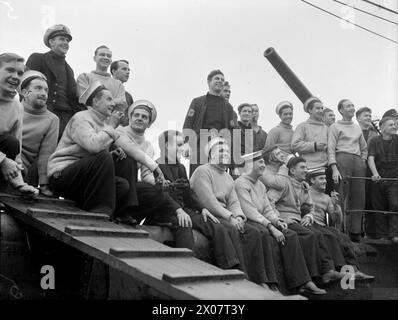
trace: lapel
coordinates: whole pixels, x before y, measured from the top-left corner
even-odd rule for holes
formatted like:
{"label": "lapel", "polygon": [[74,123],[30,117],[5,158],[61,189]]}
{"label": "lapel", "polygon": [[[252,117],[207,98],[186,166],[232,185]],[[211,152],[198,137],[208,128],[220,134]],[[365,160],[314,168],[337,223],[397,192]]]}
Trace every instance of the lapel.
{"label": "lapel", "polygon": [[44,55],[45,57],[45,62],[49,69],[53,74],[56,79],[57,77],[56,68],[54,63],[54,59],[51,58],[50,52],[48,52]]}

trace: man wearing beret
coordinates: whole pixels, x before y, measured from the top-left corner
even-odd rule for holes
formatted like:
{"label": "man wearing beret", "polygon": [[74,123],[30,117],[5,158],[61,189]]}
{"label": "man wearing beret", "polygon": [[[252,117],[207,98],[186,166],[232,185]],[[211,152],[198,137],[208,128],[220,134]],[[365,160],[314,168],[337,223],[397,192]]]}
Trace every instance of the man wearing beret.
{"label": "man wearing beret", "polygon": [[27,181],[37,186],[39,184],[41,193],[47,196],[52,196],[52,192],[48,189],[47,163],[50,156],[56,149],[58,139],[59,123],[58,117],[53,113],[48,110],[46,105],[48,94],[47,78],[40,72],[33,70],[29,70],[25,72],[19,87],[19,92],[22,98],[22,103],[24,107],[24,113],[22,143],[22,161]]}
{"label": "man wearing beret", "polygon": [[221,92],[224,86],[224,74],[219,70],[212,70],[207,77],[207,81],[209,88],[209,92],[205,95],[193,99],[186,115],[183,127],[183,133],[185,138],[185,142],[188,142],[192,150],[190,162],[190,177],[196,168],[202,164],[208,161],[202,150],[208,141],[209,137],[220,135],[220,131],[227,130],[231,138],[233,135],[233,129],[238,129],[237,116],[231,104],[221,96]]}
{"label": "man wearing beret", "polygon": [[318,168],[308,172],[307,179],[311,185],[309,193],[314,203],[314,224],[311,226],[322,233],[327,243],[330,252],[332,256],[336,267],[340,268],[346,265],[349,265],[353,267],[355,271],[355,279],[360,280],[372,280],[375,278],[359,271],[358,267],[358,263],[353,245],[348,236],[337,229],[333,227],[341,218],[341,209],[338,204],[338,200],[336,196],[331,197],[325,193],[326,185],[326,173],[324,168]]}
{"label": "man wearing beret", "polygon": [[0,190],[4,191],[8,184],[25,195],[34,197],[38,195],[38,190],[28,185],[23,181],[22,174],[21,148],[22,142],[23,106],[16,97],[17,93],[17,89],[20,84],[24,71],[24,59],[18,55],[11,53],[4,53],[0,55],[0,149]]}
{"label": "man wearing beret", "polygon": [[48,97],[47,106],[49,110],[57,115],[60,121],[59,130],[59,138],[60,138],[68,122],[74,113],[81,110],[78,103],[75,77],[72,69],[65,59],[67,53],[69,49],[69,43],[73,39],[69,28],[61,24],[57,24],[47,29],[44,35],[44,44],[51,50],[45,54],[37,53],[33,53],[29,58],[26,64],[27,68],[38,71],[45,75],[48,81]]}
{"label": "man wearing beret", "polygon": [[322,276],[323,283],[327,283],[331,281],[340,279],[343,275],[335,270],[335,265],[323,234],[318,230],[312,227],[315,217],[314,205],[308,189],[302,182],[306,180],[307,168],[305,160],[301,157],[293,157],[287,162],[288,175],[283,175],[284,185],[282,189],[270,188],[267,194],[271,205],[279,217],[286,223],[288,228],[296,232],[302,246],[308,269],[312,277],[317,277]]}
{"label": "man wearing beret", "polygon": [[299,124],[295,130],[293,136],[291,146],[293,153],[297,153],[305,159],[309,170],[310,169],[321,167],[326,167],[328,162],[327,159],[327,127],[323,122],[323,104],[318,98],[312,97],[305,102],[304,107],[305,112],[309,113],[309,120]]}
{"label": "man wearing beret", "polygon": [[280,124],[276,127],[270,130],[267,137],[266,143],[264,149],[269,149],[276,145],[278,148],[287,154],[292,154],[291,143],[293,135],[293,128],[291,124],[293,117],[293,107],[292,103],[287,101],[283,101],[276,106],[276,112],[281,120]]}

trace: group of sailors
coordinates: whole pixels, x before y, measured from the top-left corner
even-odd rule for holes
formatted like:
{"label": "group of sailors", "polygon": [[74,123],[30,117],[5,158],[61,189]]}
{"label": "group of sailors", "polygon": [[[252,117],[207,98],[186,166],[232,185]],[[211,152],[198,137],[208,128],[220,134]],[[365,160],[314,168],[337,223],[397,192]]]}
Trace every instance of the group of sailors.
{"label": "group of sailors", "polygon": [[[279,255],[288,288],[294,291],[323,295],[327,292],[319,286],[343,278],[341,267],[351,265],[357,279],[373,280],[373,276],[367,275],[359,270],[353,242],[359,242],[364,233],[364,224],[368,236],[398,241],[398,215],[375,213],[364,215],[363,209],[398,212],[397,183],[394,179],[398,177],[398,112],[394,109],[388,110],[379,123],[380,134],[373,128],[371,111],[367,106],[356,111],[349,99],[340,100],[337,108],[343,119],[336,121],[333,110],[325,108],[321,100],[315,97],[308,99],[303,106],[310,118],[293,129],[292,123],[294,108],[292,102],[284,101],[275,106],[281,123],[266,133],[258,123],[259,109],[256,104],[244,103],[239,106],[237,115],[229,101],[231,87],[220,70],[211,71],[207,78],[209,93],[192,100],[187,112],[182,131],[166,130],[159,137],[160,158],[154,160],[155,150],[146,137],[147,130],[157,119],[157,110],[149,100],[134,100],[124,87],[130,72],[128,60],[112,61],[112,52],[107,46],[100,46],[94,51],[95,70],[78,76],[76,81],[72,69],[65,59],[73,35],[65,25],[56,25],[46,30],[43,43],[51,50],[45,54],[33,53],[27,61],[13,53],[0,53],[0,190],[12,188],[29,197],[36,197],[39,193],[74,200],[79,208],[91,212],[108,214],[116,222],[134,225],[138,223],[167,225],[173,233],[176,247],[194,248],[193,228],[208,238],[213,263],[223,269],[238,268],[244,271],[250,280],[278,293],[279,276],[276,269],[275,252]],[[180,160],[184,154],[190,157],[189,175]],[[344,180],[348,177],[370,177],[367,184],[363,179]],[[359,124],[352,122],[355,115]]]}

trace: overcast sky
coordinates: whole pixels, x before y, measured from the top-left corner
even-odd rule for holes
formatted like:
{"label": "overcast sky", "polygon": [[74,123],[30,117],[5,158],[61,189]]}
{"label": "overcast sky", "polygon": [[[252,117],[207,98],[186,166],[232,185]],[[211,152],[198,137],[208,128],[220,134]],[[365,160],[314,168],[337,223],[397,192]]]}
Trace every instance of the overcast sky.
{"label": "overcast sky", "polygon": [[[153,131],[171,128],[181,128],[189,105],[192,99],[207,92],[206,77],[210,70],[220,68],[231,85],[231,103],[236,108],[242,102],[258,103],[260,110],[260,123],[267,132],[279,122],[274,108],[277,103],[284,100],[291,100],[296,108],[292,124],[296,125],[307,118],[299,101],[263,56],[266,47],[274,47],[281,56],[313,94],[321,98],[326,106],[334,108],[342,97],[351,99],[357,107],[370,106],[378,117],[389,108],[398,106],[397,84],[398,76],[397,57],[398,45],[387,41],[359,29],[347,27],[345,23],[297,0],[111,0],[68,1],[50,0],[0,0],[0,52],[15,52],[27,58],[32,52],[47,52],[42,40],[46,26],[56,23],[66,24],[72,31],[73,38],[67,58],[77,77],[82,72],[94,70],[93,53],[97,46],[104,44],[111,48],[114,59],[129,59],[132,72],[126,87],[135,99],[148,99],[154,103],[158,111],[158,119],[153,127]],[[398,40],[398,26],[365,15],[357,12],[353,13],[332,0],[310,0],[315,4],[364,26]],[[398,21],[398,16],[368,5],[362,1],[341,0],[393,20]],[[397,1],[374,1],[397,11]]]}

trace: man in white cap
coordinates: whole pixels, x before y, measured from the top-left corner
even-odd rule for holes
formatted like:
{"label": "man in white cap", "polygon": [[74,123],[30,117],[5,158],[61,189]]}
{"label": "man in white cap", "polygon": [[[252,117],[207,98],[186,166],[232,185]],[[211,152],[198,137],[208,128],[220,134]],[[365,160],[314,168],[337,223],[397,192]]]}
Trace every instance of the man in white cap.
{"label": "man in white cap", "polygon": [[33,70],[27,70],[23,76],[18,90],[22,98],[22,102],[24,109],[23,131],[22,138],[22,161],[27,181],[32,184],[36,185],[40,184],[40,192],[47,196],[52,196],[52,192],[48,189],[47,163],[50,156],[55,150],[57,145],[59,128],[59,120],[57,116],[48,110],[46,105],[48,94],[47,78],[41,73]]}
{"label": "man in white cap", "polygon": [[321,232],[326,240],[329,250],[333,258],[334,264],[338,268],[348,265],[352,266],[355,271],[355,279],[360,280],[372,280],[375,278],[359,271],[358,267],[358,263],[353,245],[348,236],[337,229],[333,227],[341,218],[341,209],[338,204],[338,200],[336,196],[331,197],[325,193],[326,185],[326,173],[324,167],[308,171],[307,178],[311,186],[309,192],[309,194],[314,203],[314,223],[312,227]]}
{"label": "man in white cap", "polygon": [[182,133],[174,130],[166,130],[159,137],[160,157],[157,161],[169,184],[168,192],[176,202],[180,204],[184,211],[190,215],[192,222],[192,228],[202,233],[208,239],[211,250],[214,263],[219,267],[223,269],[239,268],[240,261],[243,261],[243,254],[241,246],[236,246],[227,228],[213,215],[205,208],[202,208],[200,204],[192,195],[188,178],[185,167],[180,161],[184,144]]}
{"label": "man in white cap", "polygon": [[248,173],[241,176],[235,181],[235,189],[239,199],[241,207],[248,220],[247,224],[257,228],[262,234],[267,245],[263,245],[263,249],[268,249],[264,256],[270,267],[276,268],[273,259],[272,249],[280,251],[281,256],[281,260],[287,282],[288,288],[292,290],[297,289],[300,291],[315,294],[325,294],[327,291],[320,289],[311,281],[311,277],[307,268],[303,252],[297,234],[293,231],[287,228],[287,224],[279,217],[270,204],[266,192],[266,187],[258,180],[262,176],[266,166],[263,157],[263,150],[242,156],[246,163]]}
{"label": "man in white cap", "polygon": [[113,215],[129,206],[131,199],[125,196],[130,193],[131,189],[135,190],[134,179],[136,173],[131,170],[127,172],[115,172],[117,162],[109,151],[110,146],[114,144],[118,147],[122,146],[125,153],[155,170],[158,166],[146,156],[141,150],[119,139],[120,135],[115,130],[124,114],[113,109],[115,105],[111,92],[98,82],[94,82],[83,94],[79,99],[87,105],[87,110],[76,113],[69,122],[61,139],[55,151],[49,158],[48,166],[49,186],[56,194],[75,201],[80,208],[89,211]]}
{"label": "man in white cap", "polygon": [[[168,224],[174,236],[176,246],[193,249],[194,243],[192,231],[192,222],[190,217],[183,209],[180,204],[173,200],[167,192],[163,192],[164,178],[162,173],[156,172],[156,176],[142,161],[136,161],[139,162],[132,165],[141,170],[141,179],[136,185],[136,201],[133,210],[125,210],[118,215],[118,220],[123,222],[130,217],[134,219],[138,222],[144,219],[146,224]],[[155,106],[149,100],[137,100],[129,107],[128,112],[130,122],[129,126],[123,127],[119,126],[117,130],[123,141],[127,141],[145,153],[149,159],[153,159],[154,155],[154,149],[152,145],[145,137],[145,132],[156,119],[157,113]],[[118,171],[130,170],[131,165],[123,166],[119,165]],[[124,145],[120,146],[124,151]]]}
{"label": "man in white cap", "polygon": [[302,184],[306,180],[307,168],[305,160],[301,157],[293,157],[287,162],[288,174],[284,176],[284,187],[281,189],[270,188],[267,194],[271,205],[279,217],[286,223],[288,228],[294,231],[298,234],[303,250],[307,264],[308,269],[312,277],[322,277],[322,282],[325,283],[340,279],[344,275],[335,270],[335,265],[324,237],[321,231],[311,228],[314,221],[314,205],[307,187]]}
{"label": "man in white cap", "polygon": [[45,31],[44,38],[44,44],[51,50],[46,53],[33,53],[28,59],[26,65],[28,69],[35,70],[40,72],[45,75],[48,81],[48,97],[47,106],[49,110],[57,115],[60,121],[59,130],[59,138],[60,138],[66,125],[74,113],[81,110],[78,104],[75,76],[73,71],[69,64],[66,62],[65,58],[69,50],[69,44],[72,39],[71,30],[63,24],[56,24]]}
{"label": "man in white cap", "polygon": [[297,153],[305,159],[307,163],[308,169],[323,167],[326,167],[328,163],[327,152],[327,127],[323,122],[323,103],[318,98],[312,97],[305,102],[304,107],[304,111],[309,114],[309,118],[304,122],[299,124],[296,128],[293,135],[291,146],[292,152]]}
{"label": "man in white cap", "polygon": [[[183,130],[185,141],[189,143],[192,151],[190,161],[190,177],[196,168],[207,161],[206,157],[203,153],[203,148],[211,137],[222,135],[222,132],[226,130],[231,138],[233,135],[233,129],[238,129],[237,116],[231,104],[220,95],[224,86],[224,74],[219,70],[212,70],[207,77],[207,82],[209,89],[208,94],[193,99],[191,103],[184,121]],[[234,173],[238,173],[236,169]]]}
{"label": "man in white cap", "polygon": [[102,45],[95,49],[93,58],[96,64],[96,69],[88,73],[83,73],[78,76],[77,81],[77,90],[79,97],[93,82],[98,81],[110,91],[114,100],[116,104],[125,104],[124,109],[127,109],[125,90],[123,83],[119,80],[112,77],[108,70],[111,64],[112,60],[112,52],[106,45]]}
{"label": "man in white cap", "polygon": [[[328,160],[332,170],[334,184],[338,184],[341,203],[341,207],[348,210],[356,210],[356,212],[347,213],[347,227],[351,240],[355,242],[359,242],[362,236],[362,224],[363,212],[359,212],[365,208],[365,180],[359,179],[352,179],[349,184],[342,181],[346,176],[365,177],[367,168],[366,162],[367,158],[367,144],[360,127],[352,121],[355,114],[355,108],[352,102],[347,99],[343,99],[338,104],[338,109],[342,116],[342,120],[339,120],[328,128]],[[347,202],[347,209],[343,206]],[[349,192],[350,198],[346,199]],[[351,190],[348,191],[348,185]]]}
{"label": "man in white cap", "polygon": [[203,208],[208,210],[227,228],[238,238],[243,248],[246,264],[240,266],[248,275],[249,280],[257,283],[268,289],[270,284],[271,288],[277,291],[277,279],[273,268],[266,269],[264,257],[262,236],[259,230],[247,224],[246,223],[246,217],[242,210],[234,188],[234,182],[232,178],[226,171],[230,162],[230,153],[227,141],[220,137],[216,137],[209,141],[204,150],[209,159],[209,163],[199,166],[192,175],[190,182],[194,195]]}
{"label": "man in white cap", "polygon": [[0,190],[4,191],[8,184],[18,190],[25,195],[34,197],[38,195],[38,190],[28,185],[23,181],[22,174],[21,148],[22,144],[23,107],[16,97],[17,93],[17,89],[20,84],[24,71],[24,59],[13,53],[4,53],[0,55],[0,149]]}
{"label": "man in white cap", "polygon": [[292,154],[291,146],[291,142],[293,135],[293,128],[291,124],[293,117],[293,104],[287,101],[284,101],[279,103],[276,107],[276,112],[281,120],[280,124],[274,128],[269,131],[264,149],[268,149],[276,145],[281,150],[287,154]]}

